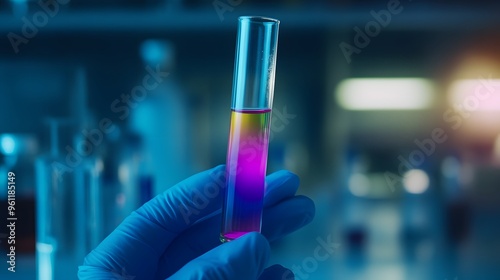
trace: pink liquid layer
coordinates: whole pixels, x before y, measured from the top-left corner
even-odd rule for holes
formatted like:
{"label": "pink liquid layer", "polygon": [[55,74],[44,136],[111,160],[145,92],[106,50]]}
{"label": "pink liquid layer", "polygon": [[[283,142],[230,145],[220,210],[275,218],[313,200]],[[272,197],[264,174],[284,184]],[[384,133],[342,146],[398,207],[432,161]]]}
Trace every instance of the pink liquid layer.
{"label": "pink liquid layer", "polygon": [[260,110],[258,111],[232,111],[226,172],[226,192],[224,204],[223,215],[222,235],[224,239],[232,240],[248,232],[255,231],[260,232],[262,212],[263,200],[265,189],[265,181],[271,110]]}
{"label": "pink liquid layer", "polygon": [[248,232],[230,232],[223,235],[223,240],[224,242],[233,240],[240,237]]}

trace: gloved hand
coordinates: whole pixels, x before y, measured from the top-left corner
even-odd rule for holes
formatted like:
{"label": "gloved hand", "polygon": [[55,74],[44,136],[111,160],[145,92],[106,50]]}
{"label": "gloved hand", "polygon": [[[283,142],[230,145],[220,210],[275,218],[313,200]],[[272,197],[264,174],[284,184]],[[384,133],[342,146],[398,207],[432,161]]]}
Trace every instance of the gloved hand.
{"label": "gloved hand", "polygon": [[299,185],[299,180],[297,176],[287,171],[280,171],[267,176],[266,181],[267,185],[264,204],[262,235],[258,233],[249,233],[233,241],[223,244],[219,241],[221,218],[221,208],[225,184],[225,166],[221,165],[188,178],[145,204],[128,217],[95,249],[85,259],[83,265],[79,267],[79,279],[184,279],[281,279],[284,274],[290,279],[290,271],[277,264],[265,270],[270,252],[269,241],[275,240],[302,227],[310,222],[314,215],[314,204],[309,198],[295,195]]}

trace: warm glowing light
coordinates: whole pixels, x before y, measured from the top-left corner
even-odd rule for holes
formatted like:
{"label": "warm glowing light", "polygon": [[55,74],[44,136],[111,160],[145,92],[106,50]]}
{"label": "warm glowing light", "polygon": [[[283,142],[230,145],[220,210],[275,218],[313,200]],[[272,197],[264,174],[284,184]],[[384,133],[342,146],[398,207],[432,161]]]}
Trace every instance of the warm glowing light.
{"label": "warm glowing light", "polygon": [[365,196],[369,193],[370,183],[369,179],[365,175],[360,173],[357,173],[352,175],[349,179],[348,186],[351,193],[357,196]]}
{"label": "warm glowing light", "polygon": [[486,78],[457,80],[452,83],[449,89],[448,99],[451,106],[460,108],[469,112],[476,111],[500,111],[500,79],[493,79],[484,77]]}
{"label": "warm glowing light", "polygon": [[407,192],[415,194],[419,194],[424,192],[428,189],[430,180],[426,172],[422,170],[417,169],[413,169],[408,171],[404,174],[403,183],[403,184]]}
{"label": "warm glowing light", "polygon": [[425,109],[431,107],[433,103],[435,91],[434,84],[429,80],[421,78],[355,78],[343,80],[336,89],[336,98],[341,107],[348,110],[414,110]]}

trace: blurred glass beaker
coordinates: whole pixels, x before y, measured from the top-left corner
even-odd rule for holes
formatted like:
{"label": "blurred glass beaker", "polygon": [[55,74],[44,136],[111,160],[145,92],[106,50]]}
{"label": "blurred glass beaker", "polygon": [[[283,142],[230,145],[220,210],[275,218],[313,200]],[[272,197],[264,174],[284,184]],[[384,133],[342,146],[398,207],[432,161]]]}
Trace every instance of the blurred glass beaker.
{"label": "blurred glass beaker", "polygon": [[[83,261],[84,256],[101,241],[102,237],[101,231],[102,225],[100,205],[100,173],[102,169],[102,162],[92,155],[87,155],[80,150],[77,142],[82,141],[81,137],[72,138],[76,129],[72,121],[52,119],[49,122],[51,134],[51,144],[50,153],[40,156],[35,163],[37,188],[36,189],[36,229],[37,275],[38,279],[67,279],[69,275],[76,275],[78,267]],[[69,143],[62,154],[59,143]],[[60,141],[64,138],[68,141]]]}

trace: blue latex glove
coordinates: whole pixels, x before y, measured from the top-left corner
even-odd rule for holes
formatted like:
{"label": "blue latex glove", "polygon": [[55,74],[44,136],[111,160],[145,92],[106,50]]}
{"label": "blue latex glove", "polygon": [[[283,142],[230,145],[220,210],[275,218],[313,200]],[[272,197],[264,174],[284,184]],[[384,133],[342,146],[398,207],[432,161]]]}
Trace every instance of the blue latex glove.
{"label": "blue latex glove", "polygon": [[128,217],[95,249],[85,259],[83,265],[79,267],[78,275],[80,279],[192,279],[281,279],[286,272],[286,279],[290,279],[290,271],[278,265],[265,269],[270,253],[269,241],[275,240],[302,227],[310,222],[314,215],[314,204],[309,198],[295,195],[299,185],[299,180],[297,176],[287,171],[279,171],[266,177],[267,186],[264,204],[262,235],[258,233],[249,233],[233,241],[223,244],[219,241],[221,218],[221,208],[224,190],[225,166],[221,165],[188,178],[145,204]]}

